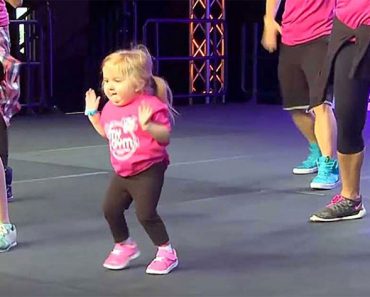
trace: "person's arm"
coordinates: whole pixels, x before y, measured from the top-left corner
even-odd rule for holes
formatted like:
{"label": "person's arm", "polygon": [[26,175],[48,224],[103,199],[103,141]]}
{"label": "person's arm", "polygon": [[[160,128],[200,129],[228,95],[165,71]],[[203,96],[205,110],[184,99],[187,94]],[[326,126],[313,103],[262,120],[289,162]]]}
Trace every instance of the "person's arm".
{"label": "person's arm", "polygon": [[157,142],[162,143],[168,143],[169,141],[170,136],[170,132],[167,126],[160,124],[152,122],[148,122],[147,124],[142,126],[142,128],[143,130],[148,132]]}
{"label": "person's arm", "polygon": [[142,129],[150,134],[157,142],[162,143],[168,143],[170,138],[170,129],[167,125],[160,123],[152,121],[153,112],[151,107],[150,106],[143,103],[139,108],[138,112],[139,118],[139,122],[141,126]]}
{"label": "person's arm", "polygon": [[22,6],[23,2],[23,0],[4,0],[7,2],[13,7],[16,8]]}
{"label": "person's arm", "polygon": [[277,49],[277,34],[281,33],[281,29],[280,25],[276,22],[275,18],[281,2],[281,0],[266,0],[265,12],[264,21],[264,29],[262,38],[261,43],[264,48],[271,53]]}
{"label": "person's arm", "polygon": [[282,0],[266,0],[265,10],[265,14],[264,19],[275,20],[276,15],[280,5],[281,1]]}
{"label": "person's arm", "polygon": [[98,112],[98,108],[100,100],[100,97],[96,97],[95,91],[93,89],[89,89],[86,93],[85,98],[86,105],[85,110],[85,115],[87,115],[89,119],[89,120],[95,129],[102,137],[106,138],[106,135],[103,127],[100,122],[100,112]]}
{"label": "person's arm", "polygon": [[89,120],[95,129],[98,133],[99,134],[104,138],[106,138],[105,130],[104,129],[100,122],[100,114],[99,112],[93,115],[90,115],[88,116]]}

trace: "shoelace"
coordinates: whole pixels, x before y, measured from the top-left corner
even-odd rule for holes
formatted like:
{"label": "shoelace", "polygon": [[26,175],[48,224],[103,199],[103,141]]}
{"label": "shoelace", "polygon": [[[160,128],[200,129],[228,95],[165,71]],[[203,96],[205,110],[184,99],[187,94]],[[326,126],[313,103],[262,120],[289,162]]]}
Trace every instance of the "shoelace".
{"label": "shoelace", "polygon": [[317,165],[319,165],[318,174],[319,177],[326,177],[330,175],[332,171],[334,164],[333,166],[332,162],[322,162]]}
{"label": "shoelace", "polygon": [[122,248],[119,248],[115,247],[111,252],[112,254],[119,255],[121,252],[122,254]]}
{"label": "shoelace", "polygon": [[339,195],[335,195],[327,206],[328,207],[334,206],[335,205],[344,200],[344,199],[341,195],[337,194]]}
{"label": "shoelace", "polygon": [[9,232],[9,230],[5,227],[4,223],[3,225],[0,225],[0,235],[3,236],[8,234]]}
{"label": "shoelace", "polygon": [[121,250],[115,249],[114,250],[113,249],[111,253],[115,255],[119,255],[121,252]]}
{"label": "shoelace", "polygon": [[155,262],[161,262],[167,258],[163,257],[158,257],[158,256],[152,261]]}
{"label": "shoelace", "polygon": [[154,258],[153,262],[161,262],[166,260],[167,259],[171,259],[171,255],[170,258],[166,257],[167,253],[169,255],[172,253],[170,252],[164,252],[164,253],[160,251],[156,254],[155,260]]}

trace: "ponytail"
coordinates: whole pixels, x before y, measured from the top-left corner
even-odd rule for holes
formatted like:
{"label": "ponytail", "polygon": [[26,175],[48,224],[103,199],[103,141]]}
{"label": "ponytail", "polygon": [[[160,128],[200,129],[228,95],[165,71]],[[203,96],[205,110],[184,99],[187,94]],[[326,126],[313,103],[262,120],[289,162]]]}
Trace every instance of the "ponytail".
{"label": "ponytail", "polygon": [[157,96],[162,102],[166,103],[169,109],[172,120],[174,120],[174,115],[179,113],[172,107],[173,101],[173,94],[166,81],[160,77],[156,76],[152,76],[155,84],[155,89],[154,87],[155,92],[155,96]]}

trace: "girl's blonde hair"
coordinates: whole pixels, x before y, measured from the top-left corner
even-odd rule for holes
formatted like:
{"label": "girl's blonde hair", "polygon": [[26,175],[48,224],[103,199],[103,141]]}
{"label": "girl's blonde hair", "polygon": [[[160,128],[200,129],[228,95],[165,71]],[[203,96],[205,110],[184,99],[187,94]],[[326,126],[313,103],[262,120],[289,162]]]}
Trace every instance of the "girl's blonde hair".
{"label": "girl's blonde hair", "polygon": [[117,66],[125,79],[128,78],[138,87],[135,91],[157,96],[161,101],[168,105],[172,120],[177,111],[173,107],[173,94],[167,83],[163,78],[153,75],[152,71],[153,67],[153,63],[152,58],[147,48],[143,45],[139,45],[132,49],[128,50],[119,50],[107,56],[103,61],[101,67],[102,68],[108,63],[110,63]]}

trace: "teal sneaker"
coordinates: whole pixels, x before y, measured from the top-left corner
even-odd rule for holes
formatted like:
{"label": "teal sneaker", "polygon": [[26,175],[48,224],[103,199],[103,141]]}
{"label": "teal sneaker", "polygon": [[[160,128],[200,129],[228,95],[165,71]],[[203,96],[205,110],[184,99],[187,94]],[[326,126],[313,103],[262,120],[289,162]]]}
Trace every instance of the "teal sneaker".
{"label": "teal sneaker", "polygon": [[317,176],[313,179],[310,185],[311,189],[316,189],[329,190],[335,188],[340,183],[339,174],[339,169],[337,160],[322,156],[322,157],[319,158],[318,165],[318,172]]}
{"label": "teal sneaker", "polygon": [[17,245],[16,238],[17,237],[15,225],[11,224],[0,224],[0,252],[6,252],[10,250],[13,247]]}
{"label": "teal sneaker", "polygon": [[293,169],[293,173],[302,175],[303,174],[307,174],[316,173],[318,170],[318,165],[317,167],[318,160],[321,156],[321,152],[317,144],[318,143],[310,143],[309,146],[309,154],[305,160]]}

